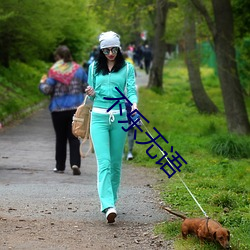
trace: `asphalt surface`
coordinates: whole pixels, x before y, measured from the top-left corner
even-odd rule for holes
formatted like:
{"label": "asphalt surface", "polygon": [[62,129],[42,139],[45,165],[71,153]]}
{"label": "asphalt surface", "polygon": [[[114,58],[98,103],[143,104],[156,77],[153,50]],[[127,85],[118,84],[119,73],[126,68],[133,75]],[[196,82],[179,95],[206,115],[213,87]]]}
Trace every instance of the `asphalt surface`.
{"label": "asphalt surface", "polygon": [[[84,217],[84,220],[99,220],[104,218],[99,212],[99,200],[97,195],[96,180],[96,171],[97,166],[94,154],[90,154],[87,158],[83,159],[81,168],[82,172],[82,176],[73,176],[68,162],[65,173],[63,174],[57,174],[52,171],[55,165],[54,156],[55,139],[49,112],[45,107],[13,127],[6,129],[0,133],[0,186],[1,208],[7,210],[13,208],[17,205],[22,208],[22,215],[29,216],[36,216],[35,209],[45,210],[54,203],[60,204],[59,210],[53,216],[62,217],[69,217],[76,220]],[[121,211],[126,211],[128,207],[135,207],[136,203],[138,212],[129,216],[121,215],[121,218],[128,220],[135,220],[143,222],[156,221],[163,219],[162,214],[150,213],[154,206],[150,198],[148,200],[148,192],[152,192],[150,186],[154,184],[154,180],[145,179],[144,173],[149,174],[147,169],[140,169],[125,165],[123,169],[123,180],[120,195],[122,201],[119,206]],[[61,214],[65,211],[64,206],[68,206],[72,202],[72,211],[76,206],[79,213]],[[26,204],[30,204],[30,201],[33,201],[27,210]]]}
{"label": "asphalt surface", "polygon": [[[45,106],[25,119],[15,123],[12,126],[0,129],[0,218],[20,217],[24,219],[38,220],[46,218],[57,221],[61,220],[74,222],[81,221],[100,224],[106,221],[103,214],[100,211],[100,207],[96,184],[96,174],[97,168],[95,155],[91,154],[86,158],[82,160],[81,170],[82,174],[79,176],[73,176],[67,158],[67,166],[64,174],[57,174],[52,171],[55,165],[54,154],[55,142],[55,138],[49,111]],[[117,223],[126,223],[135,222],[141,224],[153,224],[167,220],[167,215],[164,211],[160,209],[159,191],[153,187],[160,183],[166,177],[156,169],[150,169],[128,165],[124,162],[123,167],[122,182],[120,190],[119,200],[117,205],[118,213]],[[143,86],[148,77],[143,74],[137,76],[139,86]]]}

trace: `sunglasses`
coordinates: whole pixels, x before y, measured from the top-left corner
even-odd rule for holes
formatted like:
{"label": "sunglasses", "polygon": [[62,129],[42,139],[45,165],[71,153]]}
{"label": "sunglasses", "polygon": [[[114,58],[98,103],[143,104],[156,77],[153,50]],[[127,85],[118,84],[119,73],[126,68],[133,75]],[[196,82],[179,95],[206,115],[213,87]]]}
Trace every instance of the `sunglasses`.
{"label": "sunglasses", "polygon": [[118,47],[114,47],[110,49],[106,48],[102,49],[103,54],[105,55],[109,55],[109,54],[111,50],[112,54],[117,54],[118,50]]}

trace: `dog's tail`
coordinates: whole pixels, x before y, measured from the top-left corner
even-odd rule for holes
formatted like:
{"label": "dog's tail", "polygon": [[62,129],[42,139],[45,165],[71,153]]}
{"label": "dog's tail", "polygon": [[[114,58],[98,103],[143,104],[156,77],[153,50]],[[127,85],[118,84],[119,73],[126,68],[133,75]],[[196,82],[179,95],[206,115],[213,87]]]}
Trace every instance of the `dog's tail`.
{"label": "dog's tail", "polygon": [[185,220],[187,217],[184,215],[180,214],[176,212],[174,212],[170,209],[164,206],[162,206],[162,208],[172,214]]}

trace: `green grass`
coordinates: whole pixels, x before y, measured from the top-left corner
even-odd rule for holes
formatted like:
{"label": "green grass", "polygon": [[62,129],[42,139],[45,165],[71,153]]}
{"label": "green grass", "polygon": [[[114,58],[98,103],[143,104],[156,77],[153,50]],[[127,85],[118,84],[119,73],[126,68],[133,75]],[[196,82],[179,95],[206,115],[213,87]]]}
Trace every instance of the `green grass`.
{"label": "green grass", "polygon": [[39,92],[38,87],[39,82],[42,74],[46,73],[48,69],[48,65],[42,62],[36,61],[29,65],[19,62],[12,62],[9,69],[3,68],[5,67],[0,67],[0,122],[4,122],[8,116],[12,115],[17,118],[19,117],[22,111],[31,107],[34,107],[34,105],[39,103],[46,98]]}
{"label": "green grass", "polygon": [[[250,218],[249,209],[250,199],[249,195],[250,179],[250,137],[227,134],[227,127],[219,82],[211,68],[201,68],[203,83],[208,94],[214,103],[218,106],[220,113],[215,115],[203,115],[198,112],[194,104],[188,81],[187,72],[185,66],[181,60],[173,60],[166,65],[164,72],[164,91],[161,93],[144,88],[139,89],[140,102],[138,108],[151,123],[144,123],[154,138],[158,135],[154,130],[154,126],[168,141],[168,145],[162,138],[157,140],[163,149],[170,154],[171,146],[187,161],[187,165],[183,163],[179,176],[183,179],[203,208],[210,217],[218,221],[231,231],[231,241],[232,249],[242,250],[250,249]],[[191,217],[203,217],[202,213],[176,174],[171,179],[160,169],[161,165],[156,165],[156,161],[162,157],[161,152],[155,146],[149,150],[151,156],[158,155],[154,160],[145,152],[152,143],[143,145],[135,144],[134,153],[135,157],[133,163],[139,166],[145,166],[159,169],[159,173],[164,181],[155,188],[161,190],[161,197],[165,203],[173,209],[184,213]],[[163,223],[156,226],[155,232],[163,235],[168,239],[175,239],[175,248],[179,250],[183,249],[220,249],[213,243],[207,243],[201,248],[199,241],[193,237],[187,242],[179,238],[181,219],[176,219],[175,221]],[[143,133],[137,132],[137,141],[144,142],[150,139]],[[246,105],[250,114],[250,101],[248,97]]]}

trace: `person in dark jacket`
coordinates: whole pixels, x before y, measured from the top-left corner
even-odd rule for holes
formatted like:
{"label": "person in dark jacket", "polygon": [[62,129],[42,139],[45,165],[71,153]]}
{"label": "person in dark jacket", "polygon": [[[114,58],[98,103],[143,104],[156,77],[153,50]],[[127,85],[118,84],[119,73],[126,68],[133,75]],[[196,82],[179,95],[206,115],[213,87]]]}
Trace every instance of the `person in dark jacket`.
{"label": "person in dark jacket", "polygon": [[148,45],[146,43],[145,48],[143,53],[144,61],[144,65],[146,74],[150,73],[149,72],[150,67],[153,56],[152,57],[152,52]]}

